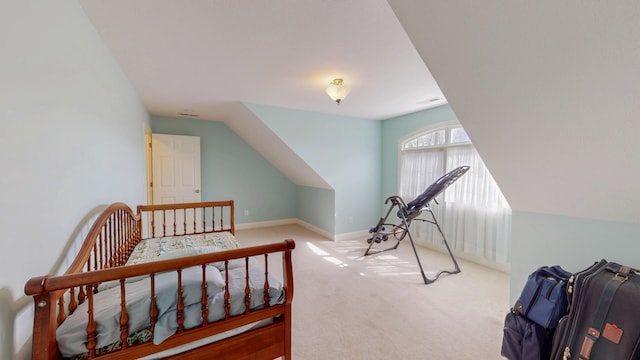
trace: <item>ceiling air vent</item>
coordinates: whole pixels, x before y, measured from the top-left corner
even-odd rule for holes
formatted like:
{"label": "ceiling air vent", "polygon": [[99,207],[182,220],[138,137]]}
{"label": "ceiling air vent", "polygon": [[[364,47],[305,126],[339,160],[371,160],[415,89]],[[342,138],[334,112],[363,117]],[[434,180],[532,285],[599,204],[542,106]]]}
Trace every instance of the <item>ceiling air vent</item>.
{"label": "ceiling air vent", "polygon": [[441,98],[437,97],[433,97],[433,98],[422,100],[415,103],[419,105],[424,105],[428,104],[442,100]]}
{"label": "ceiling air vent", "polygon": [[178,115],[185,116],[193,117],[197,117],[200,115],[193,113],[193,110],[189,109],[184,109],[183,111],[178,113]]}

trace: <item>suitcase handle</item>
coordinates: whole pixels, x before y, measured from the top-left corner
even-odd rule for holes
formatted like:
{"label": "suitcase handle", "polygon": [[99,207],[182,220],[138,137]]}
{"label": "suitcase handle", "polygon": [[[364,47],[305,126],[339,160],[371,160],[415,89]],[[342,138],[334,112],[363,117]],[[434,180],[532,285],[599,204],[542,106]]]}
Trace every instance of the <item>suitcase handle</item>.
{"label": "suitcase handle", "polygon": [[584,338],[579,357],[580,359],[589,360],[594,347],[600,336],[605,323],[606,317],[612,302],[619,287],[621,285],[628,280],[629,273],[633,270],[629,267],[622,265],[609,282],[605,286],[601,295],[597,309],[592,322],[592,326],[587,331],[587,333]]}

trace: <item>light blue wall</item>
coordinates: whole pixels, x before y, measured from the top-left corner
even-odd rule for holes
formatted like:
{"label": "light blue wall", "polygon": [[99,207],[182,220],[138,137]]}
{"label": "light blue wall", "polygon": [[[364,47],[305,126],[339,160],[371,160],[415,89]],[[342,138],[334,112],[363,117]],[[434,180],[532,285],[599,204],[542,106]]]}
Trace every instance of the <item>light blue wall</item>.
{"label": "light blue wall", "polygon": [[335,207],[335,194],[334,190],[303,186],[298,186],[298,218],[309,224],[313,225],[332,234],[335,227],[335,218],[333,214]]}
{"label": "light blue wall", "polygon": [[[236,210],[235,219],[237,224],[292,218],[296,218],[297,194],[296,186],[276,168],[250,146],[226,125],[222,122],[188,119],[181,119],[153,116],[151,122],[152,132],[157,133],[180,135],[199,136],[201,144],[201,165],[202,201],[234,199]],[[249,210],[249,216],[244,215],[245,210]]]}
{"label": "light blue wall", "polygon": [[[203,199],[219,199],[236,195],[238,223],[296,217],[330,233],[338,234],[369,229],[386,209],[383,203],[385,198],[397,192],[398,140],[415,131],[430,125],[455,119],[455,115],[447,105],[382,121],[367,120],[247,103],[246,106],[334,188],[330,190],[302,186],[295,188],[294,206],[289,203],[283,205],[284,211],[268,211],[269,215],[265,217],[266,208],[260,206],[247,217],[243,215],[244,205],[242,189],[255,187],[247,172],[260,175],[260,169],[253,165],[238,170],[246,180],[241,181],[215,170],[220,167],[230,169],[237,167],[238,154],[248,151],[257,155],[247,160],[248,165],[258,157],[260,162],[267,162],[223,123],[197,120],[152,117],[153,132],[202,136],[202,157]],[[287,183],[280,195],[285,197],[294,184],[269,165],[269,171],[276,171],[278,175],[267,174],[273,181],[269,186],[277,188],[280,181]],[[208,183],[220,191],[214,192],[208,187]],[[211,152],[208,156],[206,146],[211,146]],[[212,138],[210,144],[206,144],[208,137]],[[241,150],[233,149],[238,143]],[[236,154],[227,156],[231,151]]]}
{"label": "light blue wall", "polygon": [[[381,160],[381,121],[331,115],[255,104],[245,104],[252,112],[268,126],[294,151],[335,189],[335,228],[331,232],[341,234],[369,228],[378,219]],[[298,209],[304,212],[308,210]]]}
{"label": "light blue wall", "polygon": [[126,77],[76,0],[43,1],[33,0],[3,0],[0,15],[0,42],[2,49],[0,72],[0,183],[0,246],[4,249],[0,254],[0,359],[31,359],[29,339],[33,330],[32,299],[24,295],[24,283],[32,277],[63,272],[66,268],[67,252],[74,256],[96,213],[112,202],[121,201],[133,206],[145,202],[144,128],[149,126],[149,115]]}
{"label": "light blue wall", "polygon": [[[382,124],[382,176],[381,197],[383,200],[392,195],[397,195],[398,191],[398,185],[399,169],[398,165],[399,153],[399,141],[404,137],[418,130],[438,123],[457,119],[449,105],[444,105],[438,107],[410,114],[384,120]],[[386,211],[387,205],[381,207]]]}
{"label": "light blue wall", "polygon": [[528,275],[538,267],[546,265],[559,265],[571,272],[583,270],[594,262],[604,258],[609,261],[613,261],[636,268],[640,268],[640,224],[623,223],[536,213],[514,211],[513,216],[512,231],[511,276],[510,291],[511,303],[515,302],[520,293]]}

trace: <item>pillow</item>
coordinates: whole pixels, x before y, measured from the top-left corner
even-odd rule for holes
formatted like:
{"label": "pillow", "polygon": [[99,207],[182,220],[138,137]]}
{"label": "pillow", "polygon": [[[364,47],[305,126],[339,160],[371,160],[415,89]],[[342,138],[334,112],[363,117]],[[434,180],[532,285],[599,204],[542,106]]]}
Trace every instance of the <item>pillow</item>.
{"label": "pillow", "polygon": [[[167,260],[196,255],[198,255],[223,250],[219,248],[211,246],[203,247],[183,248],[167,252],[155,258],[153,261]],[[120,285],[120,280],[112,280],[99,284],[97,290],[100,292]],[[125,283],[132,283],[144,279],[148,279],[149,275],[142,275],[125,279]],[[224,262],[222,262],[222,270],[224,270]],[[220,270],[220,266],[214,265],[214,266]],[[139,263],[145,263],[144,261]]]}
{"label": "pillow", "polygon": [[[214,246],[202,246],[200,247],[192,247],[173,250],[162,254],[155,258],[153,261],[168,260],[197,255],[228,250]],[[228,265],[228,269],[231,270],[238,268],[245,268],[245,259],[241,258],[239,259],[234,259],[229,261]],[[114,287],[119,286],[119,280],[114,280],[99,284],[98,289],[98,293]],[[142,275],[125,279],[125,283],[131,283],[145,279],[148,279],[149,275]],[[220,271],[225,271],[225,261],[220,261],[208,264],[216,268]],[[255,263],[255,258],[249,258],[249,266],[252,267]]]}
{"label": "pillow", "polygon": [[[98,285],[97,289],[98,293],[120,285],[120,280],[113,280],[111,281],[104,282]],[[129,277],[131,278],[126,278],[125,283],[131,283],[146,279],[150,277],[147,275],[139,275],[141,276]]]}
{"label": "pillow", "polygon": [[[200,247],[184,248],[168,252],[163,254],[159,256],[156,260],[165,260],[178,258],[183,257],[211,253],[215,252],[229,250],[213,246],[202,246]],[[245,266],[245,260],[241,258],[242,259],[234,259],[229,261],[228,265],[228,269],[231,270],[236,268],[240,268]],[[225,271],[225,261],[220,261],[208,264],[215,267],[221,271]],[[252,266],[256,260],[250,257],[249,261],[249,265]]]}

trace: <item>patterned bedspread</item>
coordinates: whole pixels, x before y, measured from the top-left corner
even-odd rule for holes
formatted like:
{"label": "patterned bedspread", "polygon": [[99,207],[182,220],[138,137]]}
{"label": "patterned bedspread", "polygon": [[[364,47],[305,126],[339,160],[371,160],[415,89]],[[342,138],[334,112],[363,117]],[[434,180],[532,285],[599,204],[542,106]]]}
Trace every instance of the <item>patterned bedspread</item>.
{"label": "patterned bedspread", "polygon": [[126,265],[131,265],[149,262],[157,259],[166,254],[176,252],[187,252],[191,249],[206,247],[215,247],[221,249],[232,249],[239,248],[240,245],[232,234],[227,232],[212,233],[154,238],[142,240],[136,247],[127,261]]}

